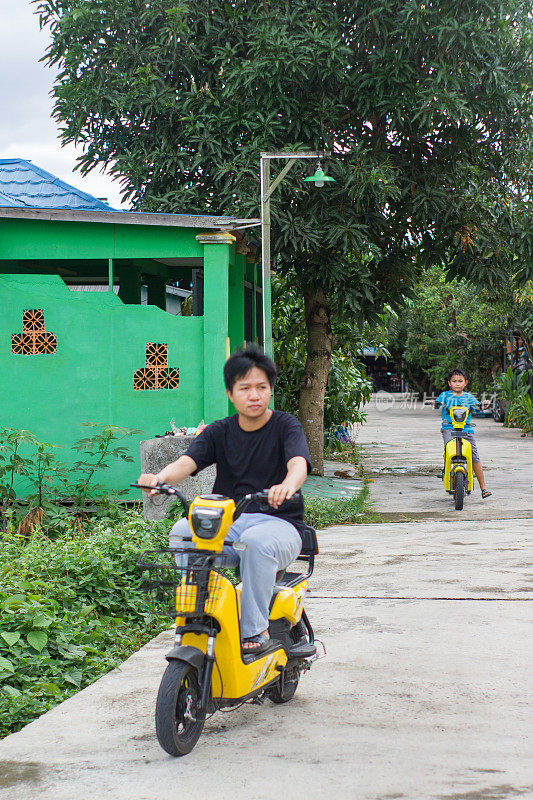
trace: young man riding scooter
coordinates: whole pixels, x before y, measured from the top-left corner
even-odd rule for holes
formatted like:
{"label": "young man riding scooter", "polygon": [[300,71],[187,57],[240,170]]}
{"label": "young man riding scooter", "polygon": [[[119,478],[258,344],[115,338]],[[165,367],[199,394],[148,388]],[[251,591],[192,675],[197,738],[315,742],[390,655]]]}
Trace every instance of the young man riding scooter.
{"label": "young man riding scooter", "polygon": [[[270,410],[269,406],[276,376],[276,366],[256,345],[249,345],[231,355],[224,367],[224,379],[227,394],[238,414],[213,422],[202,431],[178,460],[168,465],[156,475],[144,474],[139,477],[138,484],[155,486],[159,481],[175,485],[212,464],[216,465],[216,478],[212,492],[231,498],[236,502],[245,495],[269,488],[268,499],[271,511],[261,513],[252,507],[240,516],[230,529],[227,538],[247,546],[237,552],[232,548],[231,558],[234,565],[239,564],[242,580],[241,607],[241,634],[243,651],[259,653],[269,647],[268,614],[277,572],[287,567],[300,553],[302,542],[299,531],[303,525],[303,499],[299,491],[311,469],[310,454],[303,430],[298,420],[288,413]],[[188,519],[181,519],[172,528],[169,538],[186,534],[189,529]],[[293,501],[284,508],[282,503],[294,497]]]}

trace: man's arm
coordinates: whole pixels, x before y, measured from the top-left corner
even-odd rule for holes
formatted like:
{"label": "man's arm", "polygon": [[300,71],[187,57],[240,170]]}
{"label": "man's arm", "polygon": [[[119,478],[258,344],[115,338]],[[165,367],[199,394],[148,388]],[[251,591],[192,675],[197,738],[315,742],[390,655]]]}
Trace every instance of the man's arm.
{"label": "man's arm", "polygon": [[293,456],[287,463],[287,475],[282,483],[271,487],[269,491],[268,500],[269,504],[276,509],[286,500],[290,499],[301,487],[307,478],[308,472],[307,462],[305,458],[301,456]]}
{"label": "man's arm", "polygon": [[177,485],[182,481],[193,473],[197,468],[195,461],[187,455],[182,455],[177,461],[173,462],[162,469],[159,473],[155,474],[149,473],[140,475],[137,483],[155,487],[158,482],[167,483],[173,485]]}

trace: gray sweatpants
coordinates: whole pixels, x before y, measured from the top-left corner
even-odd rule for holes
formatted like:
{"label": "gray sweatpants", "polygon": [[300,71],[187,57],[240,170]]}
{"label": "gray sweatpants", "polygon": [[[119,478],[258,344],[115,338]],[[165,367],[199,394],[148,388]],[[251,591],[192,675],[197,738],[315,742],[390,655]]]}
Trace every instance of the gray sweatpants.
{"label": "gray sweatpants", "polygon": [[[238,552],[228,545],[223,548],[224,563],[231,567],[239,564],[242,580],[241,605],[241,637],[246,639],[268,629],[269,604],[271,600],[277,571],[288,567],[300,553],[302,544],[301,538],[295,527],[285,520],[262,513],[246,513],[241,515],[229,530],[226,539],[246,543],[247,547],[242,551]],[[169,535],[170,547],[177,546],[176,537],[188,534],[190,530],[188,519],[182,518],[172,528]]]}

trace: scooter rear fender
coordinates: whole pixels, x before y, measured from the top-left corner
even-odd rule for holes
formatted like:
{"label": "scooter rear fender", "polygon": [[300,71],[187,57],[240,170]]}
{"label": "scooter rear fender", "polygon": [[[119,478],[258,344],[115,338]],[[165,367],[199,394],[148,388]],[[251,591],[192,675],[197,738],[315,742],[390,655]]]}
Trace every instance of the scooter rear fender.
{"label": "scooter rear fender", "polygon": [[164,656],[168,661],[177,660],[185,661],[195,668],[198,672],[200,674],[204,660],[205,654],[197,648],[189,645],[175,645],[171,651]]}

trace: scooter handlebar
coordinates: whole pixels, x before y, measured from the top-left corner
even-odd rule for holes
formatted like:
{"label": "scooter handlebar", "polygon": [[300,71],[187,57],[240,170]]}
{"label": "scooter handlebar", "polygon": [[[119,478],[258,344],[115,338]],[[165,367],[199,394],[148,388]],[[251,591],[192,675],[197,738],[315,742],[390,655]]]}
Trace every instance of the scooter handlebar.
{"label": "scooter handlebar", "polygon": [[[248,494],[241,498],[237,503],[233,518],[233,522],[239,517],[250,504],[257,503],[261,512],[269,511],[271,507],[268,501],[269,490],[265,489],[258,492]],[[190,504],[187,499],[177,487],[166,484],[162,482],[158,482],[155,486],[143,485],[136,482],[129,485],[132,487],[177,497],[181,502],[188,517]],[[294,504],[299,493],[296,493],[293,497],[283,502],[280,507],[287,509]]]}
{"label": "scooter handlebar", "polygon": [[[239,517],[250,504],[257,503],[261,512],[266,512],[271,510],[271,507],[268,501],[269,490],[266,489],[259,492],[248,494],[246,495],[238,501],[233,518],[233,522]],[[290,498],[284,501],[280,506],[281,508],[287,509],[296,502],[299,493],[297,493]]]}
{"label": "scooter handlebar", "polygon": [[143,485],[136,482],[129,485],[132,487],[145,490],[149,490],[154,493],[165,494],[169,496],[175,496],[180,500],[187,516],[189,512],[190,503],[180,490],[177,487],[166,484],[162,482],[158,482],[155,486]]}

